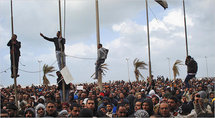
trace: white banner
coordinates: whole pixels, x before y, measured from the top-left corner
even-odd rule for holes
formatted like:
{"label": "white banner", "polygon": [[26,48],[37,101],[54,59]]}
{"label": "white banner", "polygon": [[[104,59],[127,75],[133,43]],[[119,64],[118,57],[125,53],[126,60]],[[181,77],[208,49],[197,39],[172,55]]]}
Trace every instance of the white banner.
{"label": "white banner", "polygon": [[69,70],[66,66],[60,71],[64,79],[64,80],[66,83],[67,84],[71,83],[73,80],[73,78],[70,72],[69,71]]}

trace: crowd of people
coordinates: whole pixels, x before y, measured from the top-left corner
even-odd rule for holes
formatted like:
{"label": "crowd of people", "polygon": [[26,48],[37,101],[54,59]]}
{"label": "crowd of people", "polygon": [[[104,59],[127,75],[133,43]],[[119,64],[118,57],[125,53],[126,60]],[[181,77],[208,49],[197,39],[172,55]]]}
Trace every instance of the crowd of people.
{"label": "crowd of people", "polygon": [[[126,82],[122,80],[105,83],[103,83],[103,89],[99,90],[97,83],[88,83],[75,85],[71,83],[69,89],[68,101],[63,101],[59,89],[57,85],[47,86],[29,86],[22,88],[19,84],[17,87],[17,92],[18,106],[16,106],[13,86],[5,88],[1,88],[1,117],[71,117],[153,117],[190,117],[214,117],[214,104],[215,99],[214,94],[215,78],[192,79],[190,82],[190,88],[186,87],[184,82],[180,79],[176,79],[175,81],[162,77],[158,77],[150,82],[149,80],[143,81]],[[81,90],[79,86],[83,87]]]}

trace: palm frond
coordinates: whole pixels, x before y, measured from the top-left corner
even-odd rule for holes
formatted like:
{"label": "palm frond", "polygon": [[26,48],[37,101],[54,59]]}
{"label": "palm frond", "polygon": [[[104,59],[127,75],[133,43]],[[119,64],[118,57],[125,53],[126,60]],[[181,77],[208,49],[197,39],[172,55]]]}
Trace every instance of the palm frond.
{"label": "palm frond", "polygon": [[142,74],[140,73],[139,69],[147,69],[146,66],[149,66],[143,61],[139,61],[139,59],[135,58],[133,62],[133,63],[135,70],[134,71],[137,82],[139,79],[139,77],[144,78]]}
{"label": "palm frond", "polygon": [[55,75],[49,74],[55,71],[54,67],[53,66],[49,66],[46,64],[44,64],[43,69],[43,74],[44,72],[43,79],[43,84],[46,85],[50,84],[50,83],[47,77],[46,76],[46,75],[54,77],[53,76]]}
{"label": "palm frond", "polygon": [[177,76],[180,75],[179,71],[179,67],[177,66],[182,65],[183,65],[181,60],[176,60],[176,61],[173,66],[172,71],[173,69],[173,75],[175,80]]}

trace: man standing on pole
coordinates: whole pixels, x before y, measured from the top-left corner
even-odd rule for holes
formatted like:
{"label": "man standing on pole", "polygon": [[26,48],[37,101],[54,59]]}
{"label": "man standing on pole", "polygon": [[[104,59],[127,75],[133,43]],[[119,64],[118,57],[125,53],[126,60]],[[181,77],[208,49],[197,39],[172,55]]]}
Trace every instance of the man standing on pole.
{"label": "man standing on pole", "polygon": [[[11,66],[11,77],[14,78],[13,67],[16,67],[15,68],[15,76],[18,77],[19,77],[18,72],[19,59],[20,55],[21,42],[17,41],[17,35],[15,34],[13,34],[11,39],[8,43],[8,44],[6,45],[10,47],[10,52]],[[14,52],[14,58],[15,60],[13,63],[13,54]],[[14,64],[15,61],[15,65],[15,66],[13,66]],[[14,45],[14,48],[11,47],[13,47]]]}
{"label": "man standing on pole", "polygon": [[98,44],[98,48],[97,46],[98,49],[98,53],[97,51],[98,55],[97,60],[95,64],[96,64],[96,70],[95,68],[96,73],[95,74],[95,78],[93,79],[98,79],[98,71],[101,71],[101,64],[103,64],[104,63],[106,58],[107,58],[108,51],[109,50],[104,48],[103,49],[102,44]]}
{"label": "man standing on pole", "polygon": [[187,66],[187,75],[185,80],[185,84],[186,88],[190,88],[191,87],[189,83],[189,80],[195,77],[196,73],[197,73],[198,67],[197,63],[191,56],[187,56],[185,62],[185,63]]}
{"label": "man standing on pole", "polygon": [[[45,36],[41,33],[40,34],[43,38],[49,41],[54,42],[55,46],[56,53],[57,63],[58,61],[58,66],[60,70],[66,65],[65,61],[65,57],[64,48],[65,40],[66,39],[62,38],[62,35],[60,31],[58,31],[56,35],[57,35],[57,37],[51,38],[49,38]],[[62,65],[63,63],[63,67]]]}

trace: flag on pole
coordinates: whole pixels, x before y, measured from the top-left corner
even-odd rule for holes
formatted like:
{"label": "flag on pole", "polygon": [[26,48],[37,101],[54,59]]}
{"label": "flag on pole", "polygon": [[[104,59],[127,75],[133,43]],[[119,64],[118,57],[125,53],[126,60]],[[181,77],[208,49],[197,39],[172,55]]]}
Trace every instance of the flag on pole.
{"label": "flag on pole", "polygon": [[168,8],[168,4],[167,4],[166,0],[154,0],[161,5],[164,9]]}

